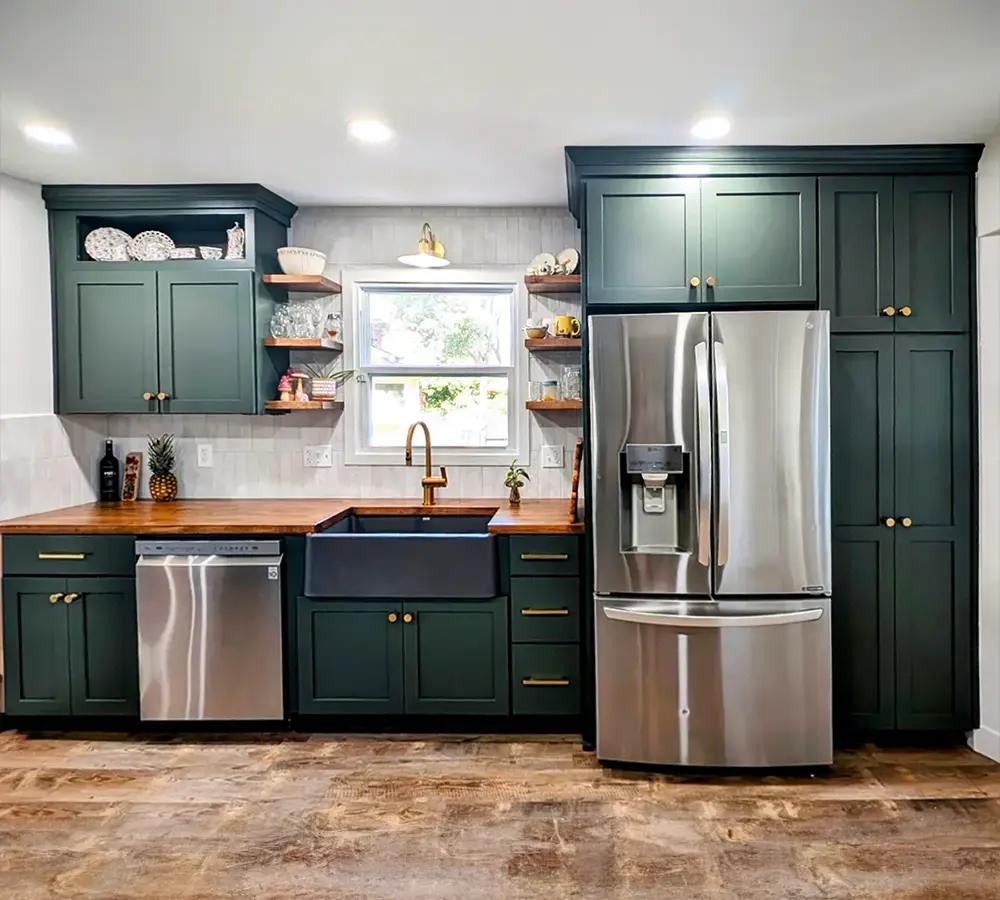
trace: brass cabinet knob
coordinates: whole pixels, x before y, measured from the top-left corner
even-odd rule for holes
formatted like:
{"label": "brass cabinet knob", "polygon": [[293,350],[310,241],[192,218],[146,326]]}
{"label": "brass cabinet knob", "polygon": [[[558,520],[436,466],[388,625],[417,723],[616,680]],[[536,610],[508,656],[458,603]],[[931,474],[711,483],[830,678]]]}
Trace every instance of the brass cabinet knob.
{"label": "brass cabinet knob", "polygon": [[692,276],[689,280],[690,287],[694,288],[698,287],[700,283],[700,279],[696,276]]}
{"label": "brass cabinet knob", "polygon": [[61,593],[54,593],[49,595],[49,602],[52,604],[58,603],[58,602],[64,595]]}
{"label": "brass cabinet knob", "polygon": [[163,401],[169,399],[169,395],[163,392],[159,392],[156,397],[159,401]]}
{"label": "brass cabinet knob", "polygon": [[895,308],[891,306],[887,306],[881,310],[882,314],[889,317],[895,316],[896,312]]}
{"label": "brass cabinet knob", "polygon": [[904,306],[898,311],[902,316],[907,317],[911,315],[912,309],[908,306]]}
{"label": "brass cabinet knob", "polygon": [[411,613],[406,613],[403,617],[403,621],[408,624],[413,622],[413,617]]}
{"label": "brass cabinet knob", "polygon": [[143,394],[143,398],[144,400],[149,401],[153,399],[154,398],[154,394],[148,391]]}
{"label": "brass cabinet knob", "polygon": [[886,527],[891,528],[895,527],[896,522],[895,518],[891,517],[887,517],[883,519],[883,523]]}
{"label": "brass cabinet knob", "polygon": [[398,617],[396,613],[390,613],[387,618],[389,623],[394,623],[397,621]]}
{"label": "brass cabinet knob", "polygon": [[900,521],[902,526],[905,528],[909,528],[912,524],[912,519],[908,517],[903,517]]}
{"label": "brass cabinet knob", "polygon": [[716,279],[714,276],[710,276],[706,279],[706,283],[708,287],[712,287],[716,286]]}
{"label": "brass cabinet knob", "polygon": [[64,596],[63,600],[65,604],[70,604],[79,597],[79,593],[69,593]]}

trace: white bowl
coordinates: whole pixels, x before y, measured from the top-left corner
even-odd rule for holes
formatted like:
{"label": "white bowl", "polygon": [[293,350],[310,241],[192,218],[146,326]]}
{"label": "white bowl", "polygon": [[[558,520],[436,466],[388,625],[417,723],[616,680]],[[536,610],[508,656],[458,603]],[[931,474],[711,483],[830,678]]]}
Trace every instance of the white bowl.
{"label": "white bowl", "polygon": [[326,255],[318,251],[300,247],[282,247],[277,250],[278,261],[283,272],[288,275],[322,275],[326,265]]}

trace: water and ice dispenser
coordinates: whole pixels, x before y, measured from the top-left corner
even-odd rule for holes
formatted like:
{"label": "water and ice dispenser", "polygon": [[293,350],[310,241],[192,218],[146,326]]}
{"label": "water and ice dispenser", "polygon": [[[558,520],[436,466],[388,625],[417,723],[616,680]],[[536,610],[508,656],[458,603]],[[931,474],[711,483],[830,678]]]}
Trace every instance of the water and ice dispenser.
{"label": "water and ice dispenser", "polygon": [[691,460],[680,444],[649,444],[629,443],[621,452],[621,479],[622,551],[662,553],[684,552],[690,549],[693,537],[688,512],[689,507]]}

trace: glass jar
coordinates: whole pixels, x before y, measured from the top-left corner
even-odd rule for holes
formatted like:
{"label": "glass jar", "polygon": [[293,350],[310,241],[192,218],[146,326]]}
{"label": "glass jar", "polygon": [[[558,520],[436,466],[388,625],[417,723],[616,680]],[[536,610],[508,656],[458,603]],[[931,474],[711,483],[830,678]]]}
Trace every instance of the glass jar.
{"label": "glass jar", "polygon": [[559,385],[557,381],[552,380],[542,382],[542,400],[546,402],[559,401]]}
{"label": "glass jar", "polygon": [[532,402],[540,402],[543,398],[543,382],[539,381],[529,381],[529,394],[528,399]]}
{"label": "glass jar", "polygon": [[562,368],[560,383],[560,395],[563,400],[582,400],[581,366],[577,365],[567,365]]}

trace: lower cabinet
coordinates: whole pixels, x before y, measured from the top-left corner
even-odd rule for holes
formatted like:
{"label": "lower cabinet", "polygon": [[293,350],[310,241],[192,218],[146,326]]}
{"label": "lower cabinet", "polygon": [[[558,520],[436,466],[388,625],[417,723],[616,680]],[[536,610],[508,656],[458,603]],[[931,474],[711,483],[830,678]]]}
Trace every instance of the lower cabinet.
{"label": "lower cabinet", "polygon": [[298,712],[309,714],[506,714],[508,710],[507,599],[431,601],[369,600],[319,600],[298,598]]}
{"label": "lower cabinet", "polygon": [[69,715],[138,716],[138,653],[134,580],[127,578],[78,577],[74,578],[3,578],[3,622],[6,712],[11,715]]}
{"label": "lower cabinet", "polygon": [[512,712],[516,715],[534,714],[557,715],[578,715],[581,707],[580,664],[579,646],[574,644],[517,644],[512,647]]}

